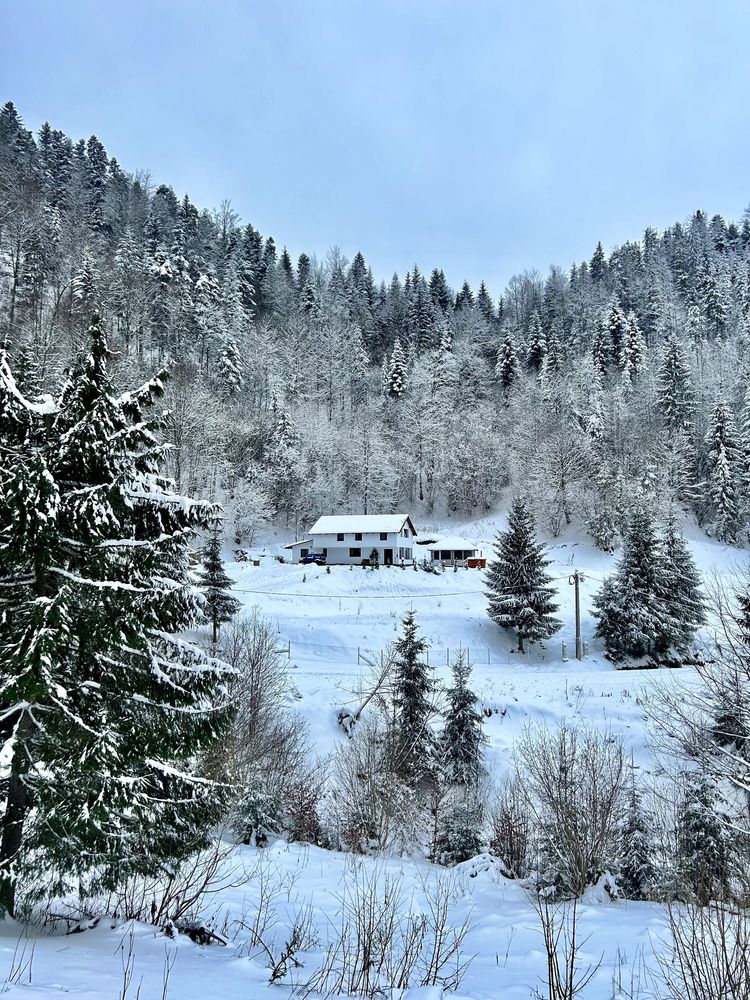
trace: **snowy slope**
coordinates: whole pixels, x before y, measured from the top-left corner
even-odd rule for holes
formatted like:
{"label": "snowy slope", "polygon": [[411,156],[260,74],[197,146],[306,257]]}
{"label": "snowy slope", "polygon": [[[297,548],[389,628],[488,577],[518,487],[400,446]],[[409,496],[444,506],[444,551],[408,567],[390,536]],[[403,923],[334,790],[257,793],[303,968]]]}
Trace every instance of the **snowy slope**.
{"label": "snowy slope", "polygon": [[[174,942],[144,925],[102,923],[80,934],[42,936],[28,941],[19,926],[7,921],[0,929],[0,986],[13,968],[21,968],[17,983],[5,981],[5,994],[12,1000],[50,1000],[66,993],[85,1000],[162,1000],[165,966],[170,967],[166,996],[174,1000],[242,1000],[289,996],[288,986],[268,986],[268,961],[261,950],[247,946],[248,935],[241,925],[252,923],[257,910],[261,879],[273,894],[272,911],[267,937],[274,951],[284,944],[294,915],[310,904],[319,942],[300,957],[306,966],[295,974],[302,977],[321,962],[323,949],[339,919],[341,891],[355,864],[368,873],[396,878],[407,908],[418,911],[424,908],[424,880],[446,879],[452,893],[450,917],[454,927],[469,919],[472,928],[465,941],[465,953],[474,957],[456,998],[526,1000],[543,973],[542,943],[535,916],[518,885],[501,877],[482,858],[447,872],[425,863],[396,860],[355,859],[319,849],[279,843],[262,853],[259,869],[258,851],[242,847],[234,864],[244,865],[247,883],[227,891],[207,908],[206,916],[233,938],[226,947],[194,945],[184,937]],[[622,973],[624,986],[630,983],[629,966],[658,947],[664,924],[658,907],[648,904],[602,902],[595,891],[581,908],[581,932],[591,937],[582,954],[583,964],[603,962],[587,994],[592,998],[610,998],[613,979]],[[437,1000],[440,991],[411,990],[413,1000]],[[122,993],[128,967],[131,971],[130,986]]]}
{"label": "snowy slope", "polygon": [[[262,564],[229,563],[227,569],[247,610],[257,607],[277,628],[280,648],[289,648],[296,709],[305,717],[321,757],[344,737],[336,722],[336,709],[356,702],[356,692],[368,669],[363,657],[374,656],[395,638],[403,611],[413,606],[431,645],[430,657],[440,678],[448,679],[447,660],[458,645],[468,648],[475,665],[473,683],[488,710],[489,768],[499,774],[507,764],[515,739],[529,720],[581,719],[622,734],[642,766],[649,767],[643,702],[653,682],[689,681],[692,671],[616,671],[593,642],[587,660],[563,662],[560,641],[565,640],[572,656],[574,631],[573,590],[567,580],[575,567],[582,572],[583,635],[591,640],[590,597],[614,562],[582,539],[568,537],[550,543],[551,571],[558,582],[564,631],[546,646],[522,657],[513,652],[516,643],[487,618],[481,571],[448,571],[441,575],[387,567],[376,571],[281,564],[274,558],[287,538],[275,539],[255,550]],[[302,959],[307,971],[318,966],[340,912],[342,886],[351,881],[353,865],[395,875],[409,907],[422,907],[424,880],[448,879],[452,887],[451,921],[456,926],[468,917],[473,925],[465,943],[466,954],[475,956],[457,998],[526,1000],[544,972],[542,940],[532,908],[518,885],[501,877],[487,858],[447,872],[418,859],[362,859],[280,841],[264,852],[240,847],[234,862],[244,873],[239,884],[207,902],[203,918],[228,935],[227,947],[199,947],[187,940],[169,941],[149,927],[103,924],[79,934],[23,937],[22,928],[10,921],[0,926],[0,978],[10,998],[54,998],[65,992],[81,998],[236,1000],[289,995],[288,986],[268,986],[268,962],[261,950],[249,948],[243,925],[253,921],[263,883],[274,895],[268,940],[277,948],[284,944],[293,914],[310,905],[318,941]],[[665,936],[662,910],[654,904],[611,902],[603,892],[592,890],[581,909],[581,931],[590,937],[584,949],[584,962],[603,962],[585,995],[592,1000],[619,996],[612,984],[619,979],[626,990]],[[690,543],[703,574],[724,574],[745,561],[747,554],[716,544],[694,531]],[[489,553],[495,531],[504,525],[500,518],[430,526],[474,539]],[[414,998],[434,1000],[433,994],[415,990]],[[165,963],[170,969],[167,994],[163,992]],[[130,965],[132,976],[124,993],[124,977]]]}

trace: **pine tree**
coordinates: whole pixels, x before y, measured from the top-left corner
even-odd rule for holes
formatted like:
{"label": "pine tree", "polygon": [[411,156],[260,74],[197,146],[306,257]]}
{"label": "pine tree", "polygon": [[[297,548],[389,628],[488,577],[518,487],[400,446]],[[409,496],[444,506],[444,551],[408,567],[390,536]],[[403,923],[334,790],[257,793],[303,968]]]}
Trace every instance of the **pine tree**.
{"label": "pine tree", "polygon": [[678,530],[674,517],[669,517],[663,536],[662,550],[665,574],[665,603],[668,620],[675,624],[669,637],[670,645],[680,650],[688,648],[694,640],[697,630],[706,620],[705,607],[700,574],[696,566],[688,545]]}
{"label": "pine tree", "polygon": [[706,774],[700,773],[689,778],[684,801],[677,823],[678,859],[682,880],[699,906],[706,906],[713,900],[724,900],[728,894],[731,852],[729,844],[720,794]]}
{"label": "pine tree", "polygon": [[594,368],[599,380],[600,384],[604,384],[607,376],[610,357],[610,346],[606,329],[601,319],[595,326],[592,344],[591,355]]}
{"label": "pine tree", "polygon": [[657,374],[657,396],[660,409],[667,427],[672,434],[688,425],[694,409],[695,402],[688,365],[677,338],[673,334],[667,340]]}
{"label": "pine tree", "polygon": [[621,832],[620,860],[617,882],[625,898],[636,900],[645,900],[649,898],[657,882],[657,875],[652,846],[652,834],[648,820],[643,809],[640,794],[633,776],[628,802],[626,817]]}
{"label": "pine tree", "polygon": [[232,340],[227,344],[222,353],[219,364],[219,379],[223,398],[227,399],[236,396],[242,389],[244,381],[242,360],[236,342]]}
{"label": "pine tree", "polygon": [[159,424],[144,415],[162,391],[162,376],[135,391],[117,395],[107,368],[108,350],[97,316],[90,329],[91,353],[69,374],[56,404],[27,402],[18,391],[6,363],[0,363],[0,420],[19,458],[11,474],[0,475],[0,581],[17,581],[17,589],[0,588],[0,687],[7,714],[4,751],[11,760],[0,856],[2,906],[14,912],[16,886],[41,867],[57,892],[65,892],[76,879],[81,891],[118,884],[132,872],[153,873],[206,841],[215,789],[192,773],[196,758],[220,731],[227,717],[226,669],[179,636],[199,619],[187,576],[187,544],[215,515],[213,507],[175,495],[159,471],[165,450],[156,440]]}
{"label": "pine tree", "polygon": [[533,312],[529,327],[527,342],[526,361],[529,368],[533,371],[539,373],[547,353],[547,344],[546,339],[538,312]]}
{"label": "pine tree", "polygon": [[622,350],[622,363],[624,379],[631,385],[636,382],[644,367],[646,350],[644,339],[634,312],[630,311],[627,317],[624,343]]}
{"label": "pine tree", "polygon": [[482,728],[483,718],[477,707],[477,697],[468,685],[471,669],[466,651],[459,649],[452,665],[453,684],[446,692],[448,703],[441,740],[444,769],[447,780],[453,785],[474,786],[478,782],[482,766],[482,748],[486,740]]}
{"label": "pine tree", "polygon": [[395,773],[403,780],[414,786],[432,772],[436,740],[429,723],[433,710],[434,681],[425,656],[428,645],[426,639],[420,636],[414,610],[409,610],[402,621],[402,633],[393,646],[395,662],[394,691],[394,741]]}
{"label": "pine tree", "polygon": [[508,518],[508,530],[498,534],[495,550],[495,559],[489,566],[486,577],[489,616],[501,627],[517,629],[519,652],[525,652],[525,641],[537,642],[548,638],[562,627],[562,623],[553,616],[558,607],[553,601],[554,587],[546,570],[550,563],[545,557],[543,545],[536,541],[534,519],[524,500],[519,497],[514,500]]}
{"label": "pine tree", "polygon": [[241,606],[240,602],[231,596],[233,582],[225,573],[221,552],[221,539],[218,526],[211,533],[202,550],[202,562],[203,568],[198,578],[199,587],[205,598],[204,614],[212,629],[212,647],[216,648],[221,625],[231,620]]}
{"label": "pine tree", "polygon": [[440,817],[433,852],[434,860],[441,865],[452,866],[469,860],[482,852],[483,846],[481,835],[482,813],[481,805],[475,795],[460,795],[457,800],[450,802],[449,806]]}
{"label": "pine tree", "polygon": [[626,339],[627,327],[627,320],[617,300],[611,305],[607,324],[609,335],[611,353],[614,363],[619,367],[623,367],[624,357],[624,347]]}
{"label": "pine tree", "polygon": [[736,539],[738,524],[738,516],[737,475],[739,454],[737,444],[737,433],[732,412],[724,400],[720,399],[715,406],[712,416],[711,426],[706,436],[706,442],[709,448],[707,457],[709,470],[708,476],[710,496],[713,503],[717,538],[721,541],[733,543]]}
{"label": "pine tree", "polygon": [[592,282],[596,284],[601,283],[606,276],[607,270],[607,262],[605,253],[601,241],[598,241],[595,251],[590,263],[589,270]]}
{"label": "pine tree", "polygon": [[505,391],[509,390],[518,382],[520,375],[520,366],[515,343],[511,334],[507,331],[499,350],[495,370],[495,377]]}
{"label": "pine tree", "polygon": [[739,437],[739,446],[741,466],[743,505],[743,513],[746,520],[750,520],[750,385],[745,390],[744,405],[740,416]]}
{"label": "pine tree", "polygon": [[391,397],[397,399],[401,397],[406,387],[406,383],[407,361],[399,338],[396,338],[387,371],[387,394]]}
{"label": "pine tree", "polygon": [[644,510],[637,510],[632,516],[620,559],[613,575],[607,578],[600,590],[593,598],[593,615],[597,620],[596,635],[603,640],[609,657],[617,662],[627,656],[637,656],[666,651],[672,638],[679,630],[679,623],[672,618],[668,610],[667,595],[668,578],[665,569],[661,544],[650,516]]}

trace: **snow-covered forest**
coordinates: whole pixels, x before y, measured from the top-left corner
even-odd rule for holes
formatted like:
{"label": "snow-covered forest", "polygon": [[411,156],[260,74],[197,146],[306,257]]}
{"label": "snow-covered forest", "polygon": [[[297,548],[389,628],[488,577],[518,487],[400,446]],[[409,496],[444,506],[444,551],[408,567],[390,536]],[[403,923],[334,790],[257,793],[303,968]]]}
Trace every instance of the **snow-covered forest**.
{"label": "snow-covered forest", "polygon": [[[591,259],[513,277],[505,289],[450,287],[442,270],[374,276],[363,253],[292,256],[225,203],[213,210],[117,161],[96,137],[73,139],[46,123],[34,136],[10,101],[0,110],[0,691],[2,826],[0,838],[0,974],[10,995],[47,997],[101,976],[89,997],[355,996],[471,997],[699,1000],[750,997],[750,832],[748,788],[750,641],[750,216],[733,222],[701,211],[661,232],[650,229],[617,248],[592,247]],[[451,565],[296,565],[283,545],[302,537],[319,515],[404,512],[431,527],[456,526],[487,547],[487,573]]]}
{"label": "snow-covered forest", "polygon": [[136,170],[127,171],[95,136],[74,140],[47,124],[33,137],[10,102],[0,113],[1,254],[0,308],[11,360],[20,386],[47,389],[59,384],[64,367],[84,347],[92,309],[98,308],[117,358],[118,382],[142,381],[170,362],[168,442],[173,446],[170,470],[182,492],[223,502],[236,513],[236,534],[246,539],[271,518],[300,531],[322,513],[406,510],[471,514],[489,512],[514,488],[528,494],[540,524],[554,535],[571,522],[580,525],[606,551],[619,544],[629,509],[637,502],[662,513],[670,505],[688,509],[718,539],[741,543],[747,539],[750,462],[750,410],[747,405],[750,322],[750,219],[732,221],[700,211],[660,233],[650,229],[617,248],[592,247],[591,259],[515,276],[505,289],[450,287],[438,265],[429,273],[373,275],[362,252],[347,261],[334,247],[323,260],[304,252],[296,260],[268,234],[239,219],[228,201],[213,211]]}

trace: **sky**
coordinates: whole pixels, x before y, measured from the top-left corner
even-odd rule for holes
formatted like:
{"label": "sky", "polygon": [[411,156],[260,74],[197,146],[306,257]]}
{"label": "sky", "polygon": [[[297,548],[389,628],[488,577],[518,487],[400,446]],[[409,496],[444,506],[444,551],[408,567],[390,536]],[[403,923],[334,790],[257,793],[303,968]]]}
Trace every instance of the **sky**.
{"label": "sky", "polygon": [[398,0],[70,0],[0,0],[0,102],[13,99],[27,126],[35,130],[46,120],[76,139],[95,133],[126,170],[146,169],[203,209],[229,198],[238,214],[295,255],[304,250],[321,258],[336,245],[350,258],[360,248],[380,280],[417,264],[424,273],[441,266],[454,286],[483,279],[496,296],[513,274],[590,257],[598,239],[608,248],[685,218],[697,208],[737,219],[750,201],[750,76],[747,59],[750,22],[749,0]]}

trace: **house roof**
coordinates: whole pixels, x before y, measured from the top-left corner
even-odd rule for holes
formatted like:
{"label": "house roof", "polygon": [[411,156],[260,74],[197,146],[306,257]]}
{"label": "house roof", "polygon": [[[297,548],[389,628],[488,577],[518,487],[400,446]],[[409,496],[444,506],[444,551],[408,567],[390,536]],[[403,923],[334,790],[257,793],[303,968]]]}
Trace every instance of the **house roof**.
{"label": "house roof", "polygon": [[290,549],[307,545],[312,545],[312,539],[303,539],[297,541],[286,544],[283,548]]}
{"label": "house roof", "polygon": [[395,533],[400,532],[407,521],[414,536],[417,533],[410,516],[402,513],[395,514],[357,515],[336,515],[319,517],[308,533],[312,535],[360,532],[380,532]]}
{"label": "house roof", "polygon": [[435,539],[426,547],[433,549],[437,549],[455,551],[478,550],[478,546],[473,542],[458,536],[442,536]]}

